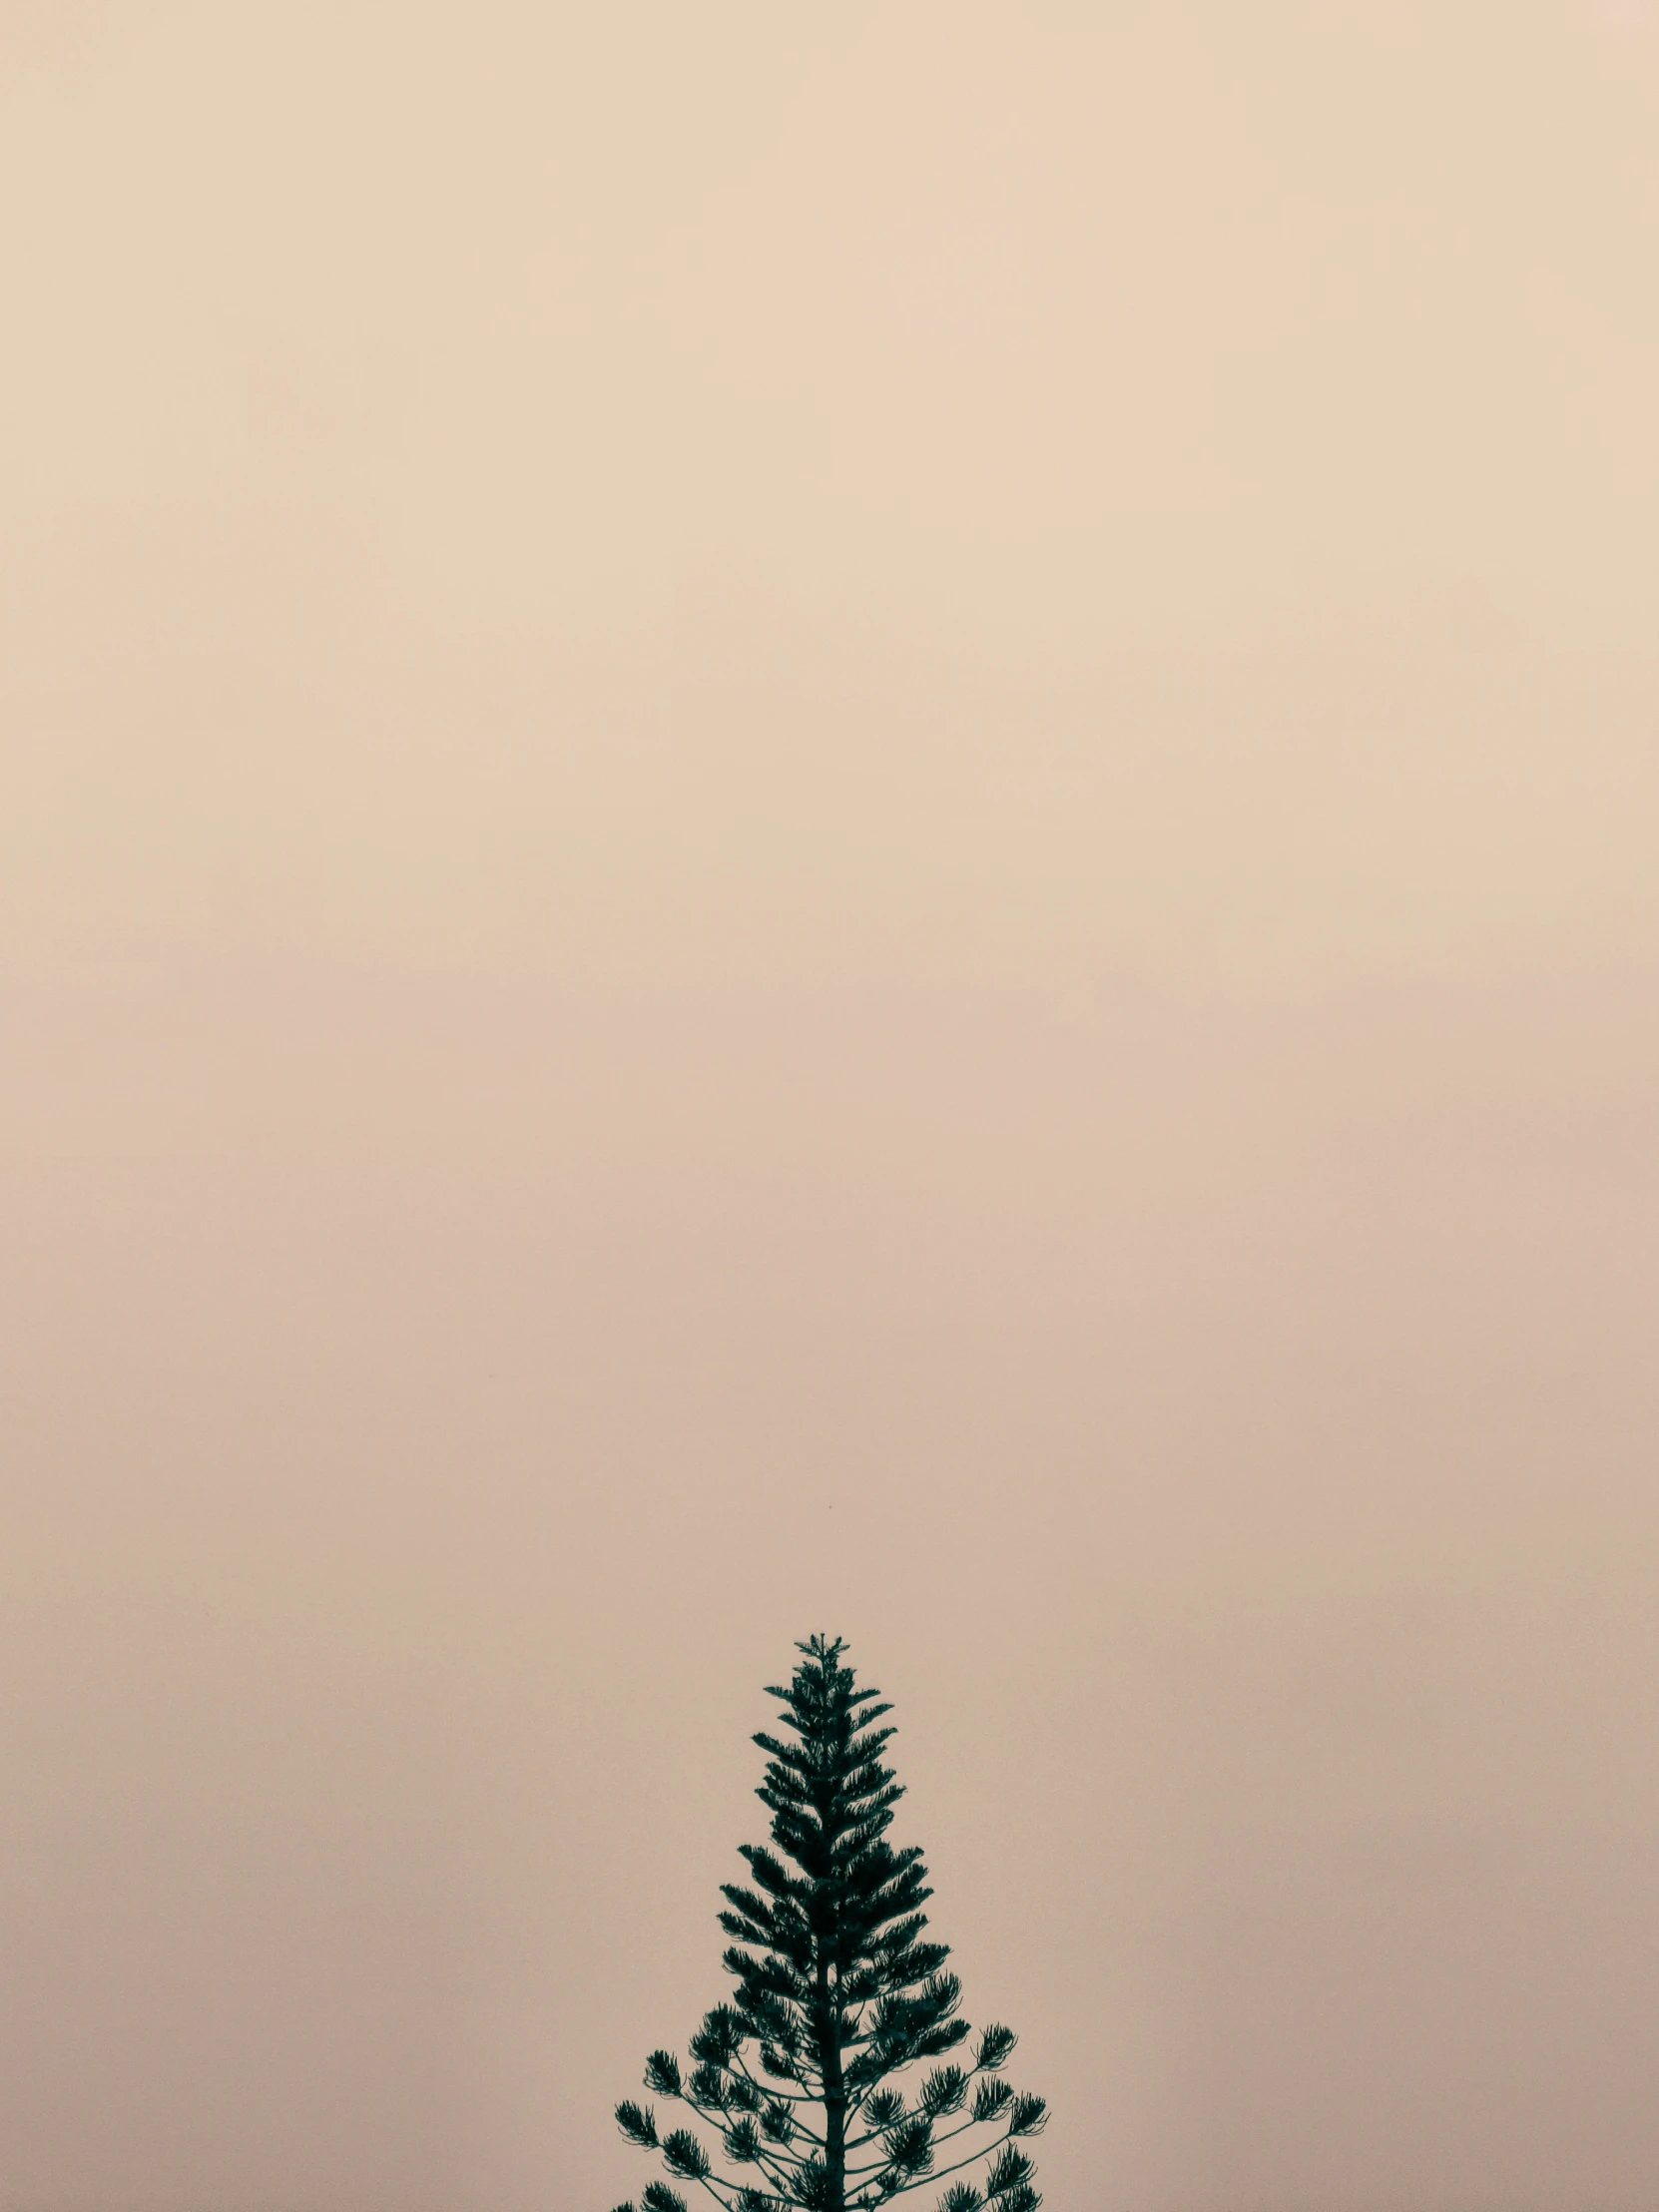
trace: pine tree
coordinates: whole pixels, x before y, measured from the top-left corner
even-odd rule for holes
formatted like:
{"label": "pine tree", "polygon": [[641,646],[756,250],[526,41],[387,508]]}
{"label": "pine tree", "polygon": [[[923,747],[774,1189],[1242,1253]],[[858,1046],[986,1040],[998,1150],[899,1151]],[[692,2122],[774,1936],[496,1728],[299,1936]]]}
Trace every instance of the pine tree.
{"label": "pine tree", "polygon": [[[973,2033],[959,2014],[960,1982],[943,1968],[948,1946],[924,1940],[926,1874],[918,1847],[895,1851],[883,1838],[902,1790],[880,1757],[894,1730],[872,1725],[891,1709],[874,1690],[857,1690],[841,1644],[818,1636],[796,1647],[804,1656],[789,1687],[770,1687],[794,1744],[760,1733],[753,1740],[770,1758],[759,1796],[772,1812],[772,1848],[742,1846],[754,1887],[723,1885],[722,1929],[736,1941],[723,1955],[737,1992],[707,2015],[691,2042],[688,2068],[667,2050],[653,2051],[644,2070],[647,2090],[683,2104],[718,2137],[722,2169],[692,2126],[659,2131],[655,2109],[628,2100],[616,2107],[617,2124],[633,2144],[660,2153],[670,2176],[697,2184],[728,2212],[868,2212],[922,2185],[961,2175],[938,2197],[938,2212],[1037,2212],[1032,2163],[1022,2144],[1046,2123],[1045,2100],[1013,2091],[1000,2074],[1016,2036],[997,2023],[980,2030],[967,2063],[948,2059]],[[644,2212],[690,2212],[684,2196],[656,2179],[643,2190]],[[932,2060],[927,2071],[902,2088],[894,2077]]]}

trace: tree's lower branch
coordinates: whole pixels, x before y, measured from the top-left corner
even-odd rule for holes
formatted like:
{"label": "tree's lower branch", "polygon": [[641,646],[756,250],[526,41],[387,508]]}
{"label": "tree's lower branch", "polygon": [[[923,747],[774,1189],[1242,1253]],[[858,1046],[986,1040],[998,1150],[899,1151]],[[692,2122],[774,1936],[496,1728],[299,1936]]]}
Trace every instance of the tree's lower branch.
{"label": "tree's lower branch", "polygon": [[[822,2100],[808,2096],[797,2096],[773,2090],[750,2071],[740,2050],[736,2055],[739,2070],[758,2094],[786,2104],[809,2106],[817,2106]],[[804,2122],[797,2121],[800,2131],[822,2149],[824,2139]]]}
{"label": "tree's lower branch", "polygon": [[[924,2185],[931,2185],[988,2157],[1012,2138],[1010,2134],[1006,2134],[949,2166],[917,2175],[908,2181],[902,2182],[887,2192],[888,2197],[894,2197]],[[880,2172],[891,2161],[886,2161],[859,2169],[860,2173]],[[849,2170],[847,2180],[854,2178]]]}
{"label": "tree's lower branch", "polygon": [[[943,2144],[955,2139],[974,2126],[993,2124],[991,2119],[979,2120],[970,2115],[961,2124],[935,2137],[935,2144]],[[873,2130],[847,2145],[848,2152],[881,2138],[886,2130]]]}
{"label": "tree's lower branch", "polygon": [[816,2103],[820,2100],[807,2093],[797,2094],[777,2086],[771,2076],[763,2079],[752,2073],[741,2050],[735,2053],[736,2067],[760,2093],[790,2103]]}

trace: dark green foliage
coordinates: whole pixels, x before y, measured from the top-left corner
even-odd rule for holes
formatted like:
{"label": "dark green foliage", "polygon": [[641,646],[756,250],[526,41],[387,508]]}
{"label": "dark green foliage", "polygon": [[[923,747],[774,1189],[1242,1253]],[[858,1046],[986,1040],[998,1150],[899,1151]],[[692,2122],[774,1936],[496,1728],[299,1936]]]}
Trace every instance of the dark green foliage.
{"label": "dark green foliage", "polygon": [[988,2121],[994,2118],[1011,2104],[1014,2093],[1004,2080],[982,2080],[976,2085],[973,2108],[974,2118],[980,2121]]}
{"label": "dark green foliage", "polygon": [[656,2050],[646,2061],[645,2084],[659,2094],[670,2097],[679,2097],[683,2088],[678,2060],[668,2051]]}
{"label": "dark green foliage", "polygon": [[993,2200],[1004,2196],[1029,2180],[1033,2170],[1030,2160],[1022,2150],[1009,2143],[993,2160],[985,2180],[987,2197]]}
{"label": "dark green foliage", "polygon": [[[1038,2133],[1048,2117],[1045,2102],[996,2077],[1016,2042],[1011,2029],[992,2023],[980,2033],[969,2060],[931,2064],[908,2098],[890,2078],[921,2062],[943,2060],[970,2040],[946,1946],[925,1940],[927,1882],[919,1848],[895,1851],[885,1837],[902,1790],[881,1757],[894,1729],[874,1725],[890,1709],[873,1690],[858,1691],[840,1642],[818,1637],[797,1647],[804,1656],[789,1687],[774,1687],[791,1740],[763,1733],[753,1739],[769,1757],[760,1797],[772,1813],[771,1846],[742,1847],[750,1881],[723,1886],[724,1962],[737,1987],[733,1999],[709,2012],[690,2042],[690,2073],[665,2049],[650,2054],[644,2080],[654,2094],[683,2102],[712,2130],[725,2161],[754,2178],[726,2178],[690,2126],[658,2137],[654,2113],[630,2101],[617,2106],[618,2125],[632,2143],[659,2151],[671,2175],[693,2182],[728,2212],[870,2212],[912,2189],[983,2165],[981,2180],[953,2180],[937,2197],[937,2212],[1038,2212],[1030,2158],[1014,2139]],[[655,2180],[643,2191],[644,2212],[690,2212],[680,2195]]]}
{"label": "dark green foliage", "polygon": [[960,2109],[966,2099],[967,2075],[959,2065],[933,2069],[923,2082],[920,2091],[920,2107],[930,2117],[944,2116]]}
{"label": "dark green foliage", "polygon": [[729,2161],[741,2164],[758,2162],[761,2156],[760,2140],[753,2120],[745,2117],[727,2129],[723,2138],[723,2148]]}
{"label": "dark green foliage", "polygon": [[663,2142],[663,2153],[671,2171],[680,2177],[701,2180],[706,2179],[711,2170],[710,2159],[701,2142],[689,2129],[674,2130]]}

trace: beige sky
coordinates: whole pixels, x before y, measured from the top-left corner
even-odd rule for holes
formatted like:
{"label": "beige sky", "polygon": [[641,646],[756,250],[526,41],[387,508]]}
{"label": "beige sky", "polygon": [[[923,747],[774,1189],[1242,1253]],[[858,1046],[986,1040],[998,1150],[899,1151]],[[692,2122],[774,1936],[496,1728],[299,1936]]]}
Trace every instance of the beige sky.
{"label": "beige sky", "polygon": [[1052,2212],[1644,2212],[1659,2191],[1658,1032],[1659,20],[1635,0],[1036,0],[1004,5],[8,4],[1,5],[0,832],[5,1465],[0,2212],[602,2212],[646,2179],[609,2109],[722,1992],[716,1891],[762,1823],[752,1732],[797,1637],[826,1628],[897,1703],[904,1839],[925,1844],[971,2012],[1022,2030],[1021,2073],[1056,2106],[1040,2169]]}

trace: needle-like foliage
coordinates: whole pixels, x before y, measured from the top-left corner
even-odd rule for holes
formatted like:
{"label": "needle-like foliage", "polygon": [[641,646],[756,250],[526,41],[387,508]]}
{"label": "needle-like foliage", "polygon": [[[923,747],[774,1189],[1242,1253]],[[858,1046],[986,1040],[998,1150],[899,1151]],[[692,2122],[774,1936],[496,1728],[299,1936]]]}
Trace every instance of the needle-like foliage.
{"label": "needle-like foliage", "polygon": [[[788,1737],[755,1736],[769,1760],[759,1796],[772,1813],[772,1847],[742,1846],[751,1881],[723,1886],[724,1964],[737,1985],[732,1998],[709,2012],[689,2045],[689,2068],[666,2049],[651,2053],[644,2074],[648,2091],[689,2108],[706,2133],[681,2125],[659,2134],[655,2109],[627,2100],[615,2109],[619,2128],[632,2143],[659,2156],[669,2175],[737,2212],[872,2212],[910,2191],[944,2181],[936,2212],[1035,2212],[1040,2202],[1025,2144],[1047,2121],[1043,2098],[1013,2091],[1000,2072],[1016,2041],[1011,2029],[993,2023],[974,2035],[959,2013],[960,1983],[944,1969],[948,1946],[924,1939],[927,1878],[918,1847],[894,1850],[885,1838],[901,1789],[881,1756],[895,1730],[875,1725],[890,1709],[874,1690],[858,1690],[840,1640],[812,1637],[788,1687],[772,1687]],[[643,2212],[691,2212],[685,2195],[656,2179],[642,2191]]]}

